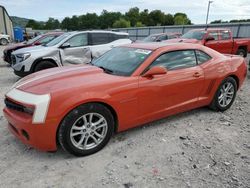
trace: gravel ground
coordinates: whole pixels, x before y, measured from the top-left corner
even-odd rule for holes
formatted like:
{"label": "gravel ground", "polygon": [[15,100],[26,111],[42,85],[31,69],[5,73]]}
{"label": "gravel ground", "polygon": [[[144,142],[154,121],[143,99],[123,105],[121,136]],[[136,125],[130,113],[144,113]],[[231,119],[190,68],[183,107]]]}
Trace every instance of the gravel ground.
{"label": "gravel ground", "polygon": [[[103,150],[93,155],[80,158],[73,157],[60,149],[55,153],[44,153],[28,147],[24,145],[11,134],[7,129],[7,124],[1,109],[0,117],[0,187],[121,187],[127,188],[134,187],[195,187],[199,188],[204,187],[250,187],[250,74],[242,88],[239,92],[235,102],[231,109],[223,113],[213,112],[206,108],[202,108],[170,117],[151,123],[139,128],[134,129],[115,135]],[[4,95],[7,91],[19,78],[13,74],[12,69],[0,59],[0,108],[2,109],[4,105],[3,103]],[[3,47],[0,46],[0,54],[2,54]]]}

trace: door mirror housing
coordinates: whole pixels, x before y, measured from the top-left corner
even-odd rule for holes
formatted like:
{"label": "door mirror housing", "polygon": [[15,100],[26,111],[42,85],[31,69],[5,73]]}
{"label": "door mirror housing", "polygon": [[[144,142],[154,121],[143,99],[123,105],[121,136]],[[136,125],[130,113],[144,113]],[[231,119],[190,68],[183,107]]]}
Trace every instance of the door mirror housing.
{"label": "door mirror housing", "polygon": [[67,43],[67,42],[61,45],[61,47],[62,49],[71,47],[70,43]]}
{"label": "door mirror housing", "polygon": [[208,36],[206,39],[206,41],[211,41],[215,40],[215,38],[211,36]]}
{"label": "door mirror housing", "polygon": [[152,77],[156,75],[163,75],[167,73],[167,69],[163,67],[159,66],[155,66],[155,67],[150,68],[148,71],[143,74],[143,77]]}

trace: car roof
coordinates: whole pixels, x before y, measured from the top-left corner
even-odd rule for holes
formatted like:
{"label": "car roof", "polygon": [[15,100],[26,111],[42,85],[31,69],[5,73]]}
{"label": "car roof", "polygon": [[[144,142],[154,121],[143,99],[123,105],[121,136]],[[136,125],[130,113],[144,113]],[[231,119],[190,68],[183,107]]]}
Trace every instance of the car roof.
{"label": "car roof", "polygon": [[177,35],[181,33],[166,32],[164,33],[151,34],[150,36],[155,36],[168,35]]}
{"label": "car roof", "polygon": [[202,45],[198,44],[184,43],[175,42],[171,43],[172,42],[167,43],[161,42],[154,42],[150,43],[135,43],[124,45],[122,45],[123,47],[136,48],[148,50],[152,50],[152,51],[156,50],[160,48],[165,48],[165,49],[170,51],[173,50],[192,49],[197,49],[201,48]]}
{"label": "car roof", "polygon": [[[192,29],[192,30],[197,31],[203,31],[207,30],[208,31],[212,31],[217,30],[215,31],[220,30],[230,30],[226,28],[210,28],[204,29],[206,28],[202,28],[200,29]],[[190,31],[191,31],[191,30],[190,30]]]}
{"label": "car roof", "polygon": [[49,32],[44,34],[43,35],[43,36],[52,35],[61,35],[65,33],[63,32]]}

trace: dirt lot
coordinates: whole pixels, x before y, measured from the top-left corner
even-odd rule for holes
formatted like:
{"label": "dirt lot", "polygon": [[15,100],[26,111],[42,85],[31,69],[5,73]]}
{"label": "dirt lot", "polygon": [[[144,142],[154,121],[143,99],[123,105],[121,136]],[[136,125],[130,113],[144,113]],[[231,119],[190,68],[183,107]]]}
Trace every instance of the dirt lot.
{"label": "dirt lot", "polygon": [[[76,158],[66,153],[60,149],[55,153],[44,153],[28,147],[24,145],[7,131],[7,124],[1,109],[0,114],[0,187],[123,187],[127,188],[132,187],[215,187],[250,187],[250,74],[243,87],[239,92],[235,102],[231,109],[223,113],[217,113],[205,108],[198,109],[154,122],[144,126],[115,135],[107,146],[101,151],[88,157]],[[4,107],[3,100],[6,92],[19,78],[13,74],[12,69],[0,59],[0,109]],[[0,46],[0,54],[2,54],[3,47]]]}

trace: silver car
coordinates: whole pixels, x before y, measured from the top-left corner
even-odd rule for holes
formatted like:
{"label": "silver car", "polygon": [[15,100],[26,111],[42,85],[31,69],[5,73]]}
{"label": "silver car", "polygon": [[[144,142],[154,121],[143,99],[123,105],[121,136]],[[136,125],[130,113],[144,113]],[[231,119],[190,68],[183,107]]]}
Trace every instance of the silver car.
{"label": "silver car", "polygon": [[81,32],[72,32],[66,33],[53,40],[47,44],[43,46],[37,46],[33,47],[25,48],[12,52],[11,58],[12,60],[12,66],[15,74],[22,77],[35,72],[45,69],[49,68],[62,66],[67,65],[77,64],[90,63],[92,59],[100,56],[112,48],[120,45],[127,44],[131,43],[127,33],[114,32],[110,31],[83,31]]}

